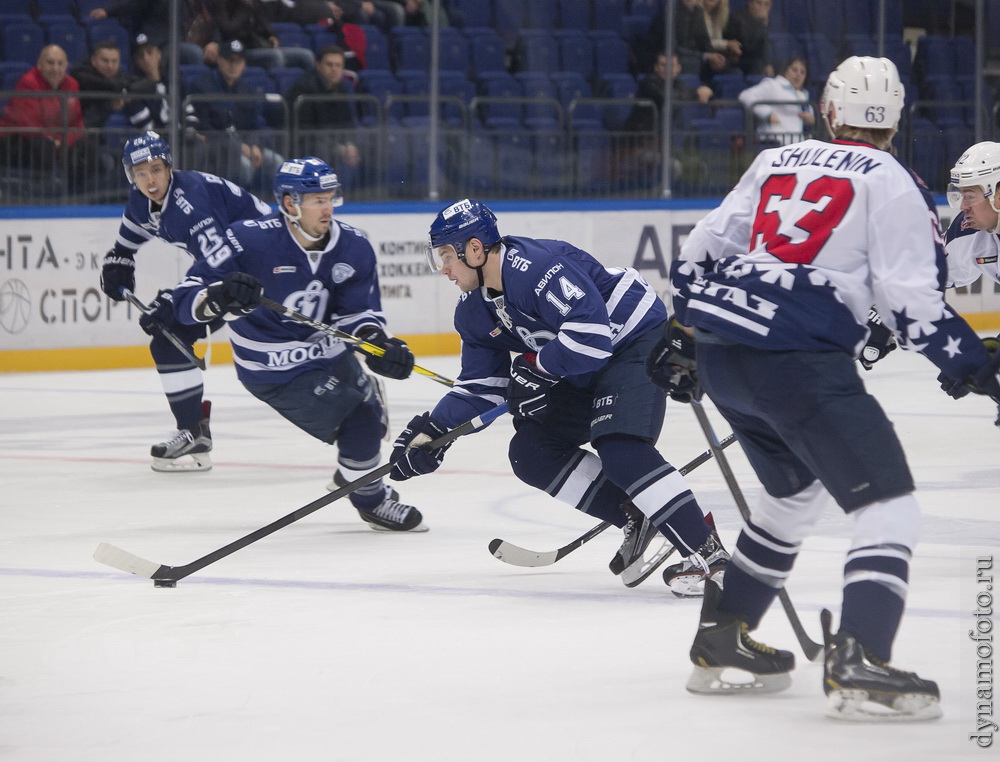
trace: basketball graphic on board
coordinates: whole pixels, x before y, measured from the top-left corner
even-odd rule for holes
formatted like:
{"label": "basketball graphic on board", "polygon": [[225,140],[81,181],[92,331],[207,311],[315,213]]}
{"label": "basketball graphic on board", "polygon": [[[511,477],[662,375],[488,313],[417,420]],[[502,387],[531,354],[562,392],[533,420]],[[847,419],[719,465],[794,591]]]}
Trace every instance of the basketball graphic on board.
{"label": "basketball graphic on board", "polygon": [[29,290],[23,282],[17,279],[10,279],[0,285],[0,326],[7,332],[13,334],[21,332],[29,323],[31,303]]}

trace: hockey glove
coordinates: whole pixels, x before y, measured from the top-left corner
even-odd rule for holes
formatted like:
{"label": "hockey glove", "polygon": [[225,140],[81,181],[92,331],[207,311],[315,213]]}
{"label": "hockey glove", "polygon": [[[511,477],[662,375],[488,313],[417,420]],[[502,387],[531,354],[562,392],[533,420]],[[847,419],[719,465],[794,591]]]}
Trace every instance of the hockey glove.
{"label": "hockey glove", "polygon": [[156,298],[148,305],[150,309],[150,313],[141,313],[138,320],[139,325],[144,332],[151,336],[173,321],[173,314],[172,291],[164,289],[159,291]]}
{"label": "hockey glove", "polygon": [[942,372],[937,378],[942,388],[947,394],[955,399],[960,399],[971,392],[987,396],[1000,405],[1000,337],[996,338],[987,338],[982,341],[990,356],[989,360],[970,380],[956,381]]}
{"label": "hockey glove", "polygon": [[367,367],[373,372],[386,377],[399,380],[405,379],[411,375],[415,361],[414,355],[404,342],[398,339],[387,337],[383,330],[373,325],[366,325],[357,330],[357,336],[367,342],[383,349],[385,353],[380,357],[366,355],[365,360]]}
{"label": "hockey glove", "polygon": [[262,286],[254,276],[240,272],[226,274],[223,280],[212,284],[207,288],[200,312],[207,322],[228,312],[239,316],[248,315],[259,305],[262,294]]}
{"label": "hockey glove", "polygon": [[673,318],[669,323],[666,333],[657,343],[647,358],[646,365],[647,373],[654,384],[664,389],[673,400],[686,403],[690,402],[697,386],[697,381],[694,339],[684,332],[680,323]]}
{"label": "hockey glove", "polygon": [[395,440],[390,458],[393,467],[390,473],[390,480],[402,481],[435,471],[442,463],[445,453],[452,443],[432,450],[423,449],[420,445],[436,439],[446,434],[448,430],[431,418],[429,412],[414,417]]}
{"label": "hockey glove", "polygon": [[536,353],[525,353],[515,358],[511,366],[510,374],[511,378],[507,391],[507,400],[514,422],[528,418],[540,421],[544,418],[548,402],[548,392],[560,379],[544,372],[536,367]]}
{"label": "hockey glove", "polygon": [[135,263],[133,255],[117,255],[112,249],[106,255],[102,263],[101,280],[101,289],[108,297],[115,301],[123,301],[124,297],[121,292],[123,287],[133,292],[135,288]]}
{"label": "hockey glove", "polygon": [[873,307],[868,314],[868,326],[870,330],[870,336],[858,359],[865,370],[871,370],[874,364],[898,347],[894,335],[883,323],[877,312]]}

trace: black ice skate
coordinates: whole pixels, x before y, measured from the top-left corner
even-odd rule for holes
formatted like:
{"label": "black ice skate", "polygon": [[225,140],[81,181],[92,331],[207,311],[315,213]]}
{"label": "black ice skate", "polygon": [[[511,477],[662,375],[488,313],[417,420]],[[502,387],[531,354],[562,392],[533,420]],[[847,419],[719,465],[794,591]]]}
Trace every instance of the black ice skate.
{"label": "black ice skate", "polygon": [[158,472],[188,472],[207,471],[213,467],[209,453],[213,447],[209,424],[211,404],[208,400],[202,402],[203,419],[192,429],[179,430],[174,437],[166,441],[152,446],[151,453],[153,460],[151,469]]}
{"label": "black ice skate", "polygon": [[837,719],[852,721],[925,721],[939,718],[942,714],[938,687],[935,682],[922,679],[914,673],[900,671],[867,653],[854,637],[842,633],[833,636],[830,631],[832,615],[825,609],[821,615],[825,644],[824,677],[824,690],[828,697],[826,716]]}
{"label": "black ice skate", "polygon": [[[686,686],[689,692],[701,694],[757,694],[777,692],[791,686],[790,672],[796,664],[792,652],[775,649],[756,642],[749,636],[747,624],[734,613],[719,611],[718,606],[721,596],[721,589],[715,580],[709,579],[704,584],[704,597],[698,631],[690,651],[690,657],[695,666]],[[732,682],[725,672],[737,670],[748,679]]]}
{"label": "black ice skate", "polygon": [[[622,580],[626,587],[633,587],[641,583],[662,564],[674,549],[671,544],[631,502],[627,501],[620,506],[629,519],[623,528],[624,536],[622,544],[610,563],[609,568],[613,574],[622,576]],[[644,554],[651,543],[658,535],[663,541],[649,558],[645,558]]]}
{"label": "black ice skate", "polygon": [[357,509],[361,517],[374,529],[382,531],[407,532],[424,532],[429,530],[422,520],[422,515],[417,508],[398,502],[398,496],[391,487],[385,486],[385,498],[379,506],[371,510]]}
{"label": "black ice skate", "polygon": [[663,572],[663,579],[674,595],[680,597],[701,597],[704,593],[705,579],[715,579],[721,588],[722,582],[722,575],[730,560],[730,555],[723,546],[709,514],[705,520],[712,528],[710,534],[703,545],[692,555],[680,562],[666,567]]}

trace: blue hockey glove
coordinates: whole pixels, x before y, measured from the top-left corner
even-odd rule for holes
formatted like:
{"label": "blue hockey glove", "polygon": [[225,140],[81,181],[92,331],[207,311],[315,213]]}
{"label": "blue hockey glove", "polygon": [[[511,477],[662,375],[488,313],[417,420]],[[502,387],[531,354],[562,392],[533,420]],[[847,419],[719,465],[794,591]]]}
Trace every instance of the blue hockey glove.
{"label": "blue hockey glove", "polygon": [[653,383],[665,390],[673,400],[689,403],[695,393],[697,381],[694,339],[684,332],[679,322],[672,319],[664,335],[653,348],[646,360],[646,371]]}
{"label": "blue hockey glove", "polygon": [[507,399],[510,411],[515,422],[527,418],[541,421],[544,417],[548,403],[548,392],[560,379],[544,372],[535,366],[536,354],[528,352],[516,357],[512,363],[510,373],[511,379],[507,391]]}
{"label": "blue hockey glove", "polygon": [[358,330],[356,335],[363,340],[383,349],[385,353],[380,357],[366,355],[365,360],[367,367],[373,372],[386,377],[399,380],[407,378],[411,375],[415,362],[414,355],[404,342],[395,338],[390,338],[378,327],[371,325],[365,325]]}
{"label": "blue hockey glove", "polygon": [[134,257],[130,255],[119,256],[112,250],[107,253],[102,263],[101,280],[100,284],[103,292],[114,301],[123,301],[124,297],[121,293],[121,288],[126,288],[131,291],[135,291],[135,264]]}
{"label": "blue hockey glove", "polygon": [[989,360],[970,380],[956,381],[942,372],[937,379],[944,391],[955,399],[960,399],[971,392],[977,394],[988,396],[1000,406],[1000,337],[983,339],[983,343],[990,356]]}
{"label": "blue hockey glove", "polygon": [[262,287],[260,283],[254,276],[240,272],[233,272],[224,276],[223,280],[212,284],[207,288],[205,299],[202,306],[205,323],[228,312],[238,315],[248,315],[259,305],[262,294]]}
{"label": "blue hockey glove", "polygon": [[402,481],[435,471],[443,461],[445,453],[452,443],[432,450],[423,449],[420,445],[436,439],[446,434],[448,430],[431,418],[430,413],[426,412],[413,418],[395,440],[390,458],[393,468],[390,473],[390,480]]}
{"label": "blue hockey glove", "polygon": [[858,360],[865,370],[871,370],[874,364],[896,349],[897,345],[893,333],[883,323],[877,312],[873,307],[868,314],[868,326],[870,330],[870,335],[867,342],[863,348]]}
{"label": "blue hockey glove", "polygon": [[156,298],[148,305],[150,309],[150,313],[141,313],[138,320],[139,325],[144,332],[151,336],[173,321],[173,314],[172,291],[164,289],[159,291]]}

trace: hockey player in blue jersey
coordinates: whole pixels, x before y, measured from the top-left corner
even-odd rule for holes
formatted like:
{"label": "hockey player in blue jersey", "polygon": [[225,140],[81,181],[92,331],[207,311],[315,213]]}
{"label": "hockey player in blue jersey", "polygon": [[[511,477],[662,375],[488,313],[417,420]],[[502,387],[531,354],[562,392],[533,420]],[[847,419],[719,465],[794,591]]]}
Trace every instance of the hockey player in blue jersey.
{"label": "hockey player in blue jersey", "polygon": [[[214,254],[195,264],[174,292],[175,313],[184,324],[197,325],[227,318],[238,378],[250,392],[307,433],[338,448],[338,468],[329,489],[335,489],[375,469],[380,463],[380,440],[386,432],[382,403],[375,385],[345,342],[267,309],[257,309],[262,292],[285,307],[359,337],[385,350],[381,357],[366,356],[369,370],[394,379],[408,378],[414,366],[414,355],[402,341],[389,336],[381,306],[375,254],[368,240],[352,227],[333,219],[333,209],[342,203],[341,185],[330,167],[318,158],[308,157],[283,162],[275,178],[274,193],[281,213],[231,226]],[[399,502],[398,493],[379,480],[352,493],[349,500],[373,529],[416,532],[427,531],[419,509]]]}
{"label": "hockey player in blue jersey", "polygon": [[[404,480],[437,469],[447,448],[430,451],[410,447],[422,434],[433,438],[507,399],[516,430],[509,446],[509,459],[518,478],[577,509],[625,529],[625,541],[610,565],[629,587],[642,581],[661,563],[672,543],[688,560],[670,588],[680,595],[700,595],[705,574],[719,572],[728,557],[682,476],[655,450],[665,407],[665,395],[646,378],[642,363],[667,316],[664,305],[633,268],[606,268],[586,252],[566,242],[499,235],[495,215],[481,202],[465,199],[440,211],[430,228],[431,263],[463,291],[455,313],[455,326],[462,340],[461,371],[453,391],[444,396],[431,412],[414,417],[394,442],[392,480]],[[669,539],[649,559],[642,556],[658,531]],[[597,453],[581,448],[589,441]]]}
{"label": "hockey player in blue jersey", "polygon": [[[947,197],[950,206],[959,211],[946,232],[945,243],[948,271],[948,287],[970,286],[982,276],[1000,284],[1000,197],[997,192],[1000,181],[1000,142],[981,142],[972,146],[964,152],[951,170]],[[944,389],[953,396],[960,397],[968,393],[968,387],[945,376],[940,379]],[[1000,427],[1000,414],[994,423]],[[1000,336],[993,340],[1000,346]]]}
{"label": "hockey player in blue jersey", "polygon": [[[122,162],[132,188],[122,217],[117,240],[102,262],[101,289],[114,301],[123,301],[122,289],[135,290],[135,254],[141,245],[155,238],[184,248],[197,261],[214,254],[222,244],[225,229],[236,221],[261,217],[272,212],[266,204],[234,184],[213,175],[195,171],[173,170],[170,148],[158,134],[151,131],[126,142]],[[153,470],[166,472],[210,470],[212,441],[209,425],[210,402],[203,401],[203,374],[188,357],[163,336],[160,327],[166,328],[190,349],[196,341],[222,326],[222,320],[206,325],[188,326],[175,321],[170,290],[161,290],[150,306],[153,314],[139,316],[140,327],[151,336],[150,351],[178,429],[176,436],[151,448]]]}
{"label": "hockey player in blue jersey", "polygon": [[[854,361],[867,338],[866,320],[874,303],[902,348],[920,352],[952,378],[967,381],[996,399],[1000,394],[996,364],[980,339],[943,299],[944,261],[936,207],[925,187],[888,152],[903,108],[904,92],[894,63],[884,58],[849,57],[830,75],[820,104],[834,141],[811,140],[762,152],[722,203],[694,226],[670,272],[678,323],[693,327],[696,378],[731,426],[765,490],[740,535],[720,586],[707,582],[700,623],[689,655],[695,667],[687,687],[693,692],[723,694],[777,691],[789,686],[794,655],[758,644],[750,636],[785,583],[801,546],[830,494],[854,522],[854,531],[845,564],[839,632],[832,633],[830,612],[823,612],[827,714],[838,719],[924,720],[941,716],[937,684],[886,666],[905,605],[910,557],[917,540],[920,519],[912,478],[900,442],[879,403],[864,389]],[[660,345],[651,357],[653,376],[662,380],[685,364]],[[753,679],[733,685],[723,673],[731,668],[750,672]]]}

